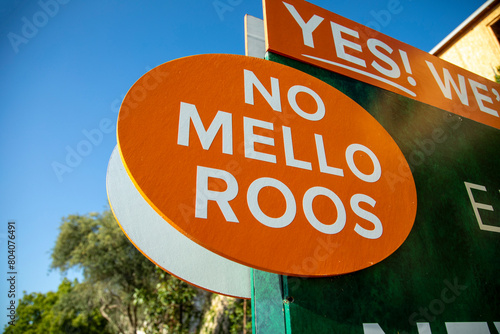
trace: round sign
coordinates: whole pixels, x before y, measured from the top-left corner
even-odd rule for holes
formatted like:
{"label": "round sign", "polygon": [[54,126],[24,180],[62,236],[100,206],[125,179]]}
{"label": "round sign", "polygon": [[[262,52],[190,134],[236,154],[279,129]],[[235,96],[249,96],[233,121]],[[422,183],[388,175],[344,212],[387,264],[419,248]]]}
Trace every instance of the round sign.
{"label": "round sign", "polygon": [[229,259],[255,268],[280,274],[300,276],[327,276],[352,272],[376,264],[394,252],[405,240],[413,226],[417,202],[414,182],[409,167],[400,149],[388,133],[367,111],[341,92],[318,79],[290,67],[264,60],[244,56],[211,54],[177,59],[154,68],[138,80],[126,95],[120,110],[117,128],[118,144],[125,168],[139,191],[155,210],[174,227],[202,246]]}
{"label": "round sign", "polygon": [[233,297],[250,299],[251,295],[250,268],[234,262],[215,254],[200,246],[176,230],[152,209],[139,193],[130,179],[122,164],[118,150],[115,148],[109,161],[106,182],[108,197],[111,208],[120,226],[133,245],[154,263],[164,270],[181,279],[191,284],[209,291]]}

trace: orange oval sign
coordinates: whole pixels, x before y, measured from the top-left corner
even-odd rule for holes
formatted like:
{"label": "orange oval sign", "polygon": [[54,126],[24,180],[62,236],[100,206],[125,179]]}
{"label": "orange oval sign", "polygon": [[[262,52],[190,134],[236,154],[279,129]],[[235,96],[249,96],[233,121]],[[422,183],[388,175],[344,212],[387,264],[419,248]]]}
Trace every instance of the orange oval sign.
{"label": "orange oval sign", "polygon": [[400,170],[409,168],[403,154],[390,136],[370,114],[343,93],[314,77],[280,64],[250,57],[214,54],[188,57],[168,62],[148,72],[135,83],[126,96],[121,107],[117,127],[119,149],[125,166],[136,187],[156,211],[177,229],[202,246],[231,260],[259,269],[286,275],[305,276],[326,276],[347,273],[365,268],[381,261],[395,251],[404,241],[412,228],[416,212],[416,189],[410,172],[399,183],[388,182],[387,175],[401,175]]}

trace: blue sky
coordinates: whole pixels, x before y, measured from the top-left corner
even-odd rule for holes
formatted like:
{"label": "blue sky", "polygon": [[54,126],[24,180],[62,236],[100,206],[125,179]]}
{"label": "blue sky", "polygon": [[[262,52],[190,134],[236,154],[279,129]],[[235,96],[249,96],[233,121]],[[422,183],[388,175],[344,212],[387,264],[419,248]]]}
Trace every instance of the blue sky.
{"label": "blue sky", "polygon": [[[119,103],[127,91],[138,78],[150,69],[162,63],[185,56],[208,53],[244,54],[244,13],[262,18],[262,5],[260,0],[110,1],[47,0],[35,1],[2,0],[0,7],[0,280],[0,308],[7,303],[6,269],[7,253],[5,236],[8,220],[15,220],[17,224],[18,291],[41,292],[57,289],[61,279],[60,273],[49,271],[51,250],[56,240],[62,216],[104,211],[108,206],[105,185],[107,162],[116,143],[115,127]],[[363,24],[378,24],[381,32],[426,51],[431,49],[485,1],[478,0],[400,0],[401,12],[377,23],[377,14],[398,0],[322,1],[310,2]],[[71,167],[58,173],[53,169],[58,163],[67,165],[68,152],[79,149],[87,155],[80,159],[70,158]],[[8,35],[24,36],[29,36],[20,43],[12,43]],[[227,11],[219,13],[215,6],[225,2]],[[94,143],[87,147],[89,133]],[[31,30],[27,23],[40,25]],[[3,328],[4,317],[0,312],[0,323]]]}

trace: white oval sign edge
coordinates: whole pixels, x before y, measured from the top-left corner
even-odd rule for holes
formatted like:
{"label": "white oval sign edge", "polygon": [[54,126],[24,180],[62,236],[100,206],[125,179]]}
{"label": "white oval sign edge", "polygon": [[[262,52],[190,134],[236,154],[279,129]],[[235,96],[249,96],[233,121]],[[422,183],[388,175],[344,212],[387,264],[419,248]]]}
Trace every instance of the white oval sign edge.
{"label": "white oval sign edge", "polygon": [[108,200],[114,215],[127,238],[151,261],[167,272],[190,284],[212,292],[232,297],[247,299],[251,298],[250,268],[229,260],[210,251],[197,244],[178,231],[160,216],[146,201],[140,194],[129,177],[124,167],[117,146],[113,151],[108,165],[106,181]]}

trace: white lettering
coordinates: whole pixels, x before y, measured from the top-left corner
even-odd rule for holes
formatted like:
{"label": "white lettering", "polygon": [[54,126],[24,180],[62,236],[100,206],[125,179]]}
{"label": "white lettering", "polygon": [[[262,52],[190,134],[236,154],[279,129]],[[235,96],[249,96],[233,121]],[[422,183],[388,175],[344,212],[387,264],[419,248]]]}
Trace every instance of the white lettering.
{"label": "white lettering", "polygon": [[445,323],[448,334],[468,334],[472,333],[477,334],[490,334],[487,322],[447,322]]}
{"label": "white lettering", "polygon": [[370,64],[378,71],[384,75],[393,78],[398,78],[401,73],[399,68],[396,62],[386,55],[378,50],[377,47],[381,48],[386,51],[392,55],[393,49],[386,44],[376,39],[369,39],[367,42],[368,47],[372,54],[385,63],[390,66],[390,70],[383,67],[375,61]]}
{"label": "white lettering", "polygon": [[[375,323],[366,323],[368,324],[363,324],[363,326],[364,334],[385,334],[385,333],[382,329],[379,324]],[[431,334],[430,324],[426,323],[417,323],[417,329],[419,334]]]}
{"label": "white lettering", "polygon": [[256,87],[271,107],[275,111],[281,112],[281,106],[279,84],[279,79],[271,77],[271,93],[269,93],[262,83],[259,80],[252,71],[244,69],[244,81],[245,103],[247,104],[254,105],[254,91],[253,87]]}
{"label": "white lettering", "polygon": [[315,138],[317,154],[319,163],[320,171],[328,174],[335,175],[343,177],[344,175],[343,170],[339,168],[332,167],[327,165],[326,159],[326,155],[324,147],[323,137],[319,134],[315,134]]}
{"label": "white lettering", "polygon": [[[340,198],[332,191],[326,188],[322,187],[313,187],[306,191],[303,198],[303,207],[304,213],[307,219],[312,226],[319,231],[326,234],[336,234],[340,232],[345,227],[346,221],[346,212],[343,204]],[[312,205],[314,198],[319,195],[322,195],[327,197],[333,202],[336,207],[337,213],[337,218],[333,224],[325,224],[319,221],[315,215],[313,210]]]}
{"label": "white lettering", "polygon": [[[297,85],[290,88],[287,95],[289,103],[292,108],[297,114],[305,119],[312,121],[319,121],[324,117],[325,113],[325,107],[324,103],[319,95],[311,89],[304,86]],[[316,102],[317,106],[317,110],[312,114],[307,113],[302,110],[298,105],[296,99],[297,94],[301,92],[306,93],[313,97]]]}
{"label": "white lettering", "polygon": [[462,75],[458,75],[460,90],[457,86],[455,82],[446,68],[443,68],[443,72],[444,82],[442,81],[433,64],[426,60],[427,65],[435,79],[444,96],[452,101],[452,96],[450,84],[452,85],[460,100],[463,105],[469,106],[467,91],[465,83],[465,79]]}
{"label": "white lettering", "polygon": [[292,139],[291,132],[291,128],[284,126],[282,126],[283,138],[284,142],[284,146],[286,165],[289,166],[308,170],[312,170],[312,164],[309,162],[295,159],[294,154]]}
{"label": "white lettering", "polygon": [[346,53],[345,47],[352,49],[356,51],[362,52],[361,45],[355,43],[351,41],[347,40],[342,37],[342,33],[346,34],[359,39],[359,33],[356,31],[340,25],[331,21],[331,25],[335,47],[337,55],[340,58],[366,68],[366,62],[361,59]]}
{"label": "white lettering", "polygon": [[220,128],[222,128],[222,152],[226,154],[233,154],[232,125],[232,115],[226,112],[218,111],[207,131],[204,127],[195,105],[187,103],[181,102],[180,109],[179,123],[177,144],[183,146],[189,146],[190,121],[192,121],[201,143],[204,150],[208,150]]}
{"label": "white lettering", "polygon": [[[360,179],[366,182],[372,183],[376,182],[380,179],[381,175],[381,166],[379,161],[377,157],[370,149],[363,145],[359,144],[352,144],[347,147],[346,152],[346,160],[349,167],[354,174]],[[372,173],[368,175],[361,172],[357,167],[354,161],[354,155],[356,151],[361,151],[365,153],[369,156],[373,163],[374,169]]]}
{"label": "white lettering", "polygon": [[382,235],[383,231],[383,227],[381,222],[378,217],[371,213],[363,209],[359,205],[359,203],[362,202],[366,203],[375,208],[376,201],[370,197],[366,195],[362,194],[356,194],[351,197],[350,204],[353,211],[356,215],[374,224],[374,230],[368,230],[357,224],[354,229],[356,233],[365,238],[370,239],[377,239]]}
{"label": "white lettering", "polygon": [[480,93],[479,89],[483,90],[488,91],[487,87],[484,85],[473,80],[469,79],[469,81],[480,110],[486,113],[490,114],[494,116],[499,117],[499,116],[498,112],[492,109],[485,106],[484,105],[483,101],[485,101],[489,103],[493,103],[491,97],[485,95]]}
{"label": "white lettering", "polygon": [[254,127],[259,127],[264,129],[273,130],[274,128],[273,123],[267,122],[261,120],[253,119],[248,117],[244,117],[244,141],[245,157],[248,158],[264,161],[272,163],[276,163],[276,156],[271,154],[255,151],[254,143],[259,143],[271,146],[274,146],[274,138],[254,134]]}
{"label": "white lettering", "polygon": [[[228,202],[232,200],[238,195],[238,184],[233,175],[226,171],[222,170],[199,166],[197,167],[196,190],[195,217],[198,218],[207,219],[208,203],[209,200],[215,201],[218,205],[223,214],[226,221],[238,223],[238,220],[234,212]],[[221,192],[217,191],[209,190],[208,179],[211,178],[216,178],[224,180],[227,185],[227,189]]]}
{"label": "white lettering", "polygon": [[[296,213],[296,203],[292,192],[285,184],[278,180],[272,178],[264,177],[252,182],[248,189],[247,196],[247,203],[250,210],[254,217],[262,224],[272,228],[281,228],[289,225],[294,220]],[[273,187],[280,191],[284,197],[286,202],[286,208],[285,212],[281,217],[273,218],[266,215],[261,209],[258,202],[259,191],[265,187]]]}
{"label": "white lettering", "polygon": [[487,190],[485,186],[475,184],[467,182],[464,183],[466,187],[469,198],[473,208],[474,213],[476,217],[478,223],[481,230],[484,230],[494,232],[500,232],[500,227],[485,225],[483,223],[481,217],[479,213],[479,209],[484,210],[490,211],[494,211],[493,206],[485,204],[476,202],[472,193],[471,189],[479,190],[486,192]]}
{"label": "white lettering", "polygon": [[302,30],[304,45],[314,48],[314,43],[312,33],[319,25],[324,19],[316,15],[310,18],[307,24],[302,18],[293,5],[283,2],[283,3],[291,14]]}

